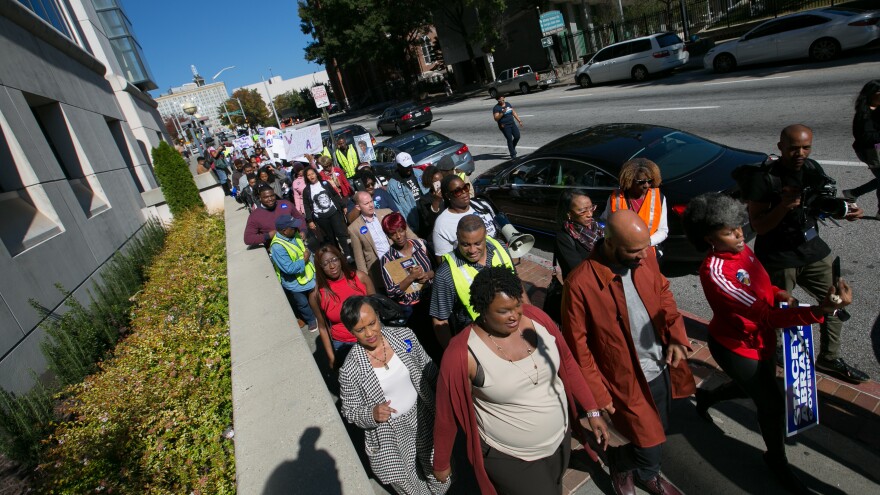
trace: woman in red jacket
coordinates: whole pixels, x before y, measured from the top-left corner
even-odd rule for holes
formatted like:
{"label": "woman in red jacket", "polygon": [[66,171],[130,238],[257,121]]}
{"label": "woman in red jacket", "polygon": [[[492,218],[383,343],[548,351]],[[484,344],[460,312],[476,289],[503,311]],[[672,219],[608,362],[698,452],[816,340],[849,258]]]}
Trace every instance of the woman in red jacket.
{"label": "woman in red jacket", "polygon": [[447,348],[442,361],[436,397],[434,476],[444,483],[451,473],[450,456],[458,427],[465,433],[468,457],[483,495],[561,494],[563,478],[570,454],[572,426],[582,438],[576,403],[585,410],[597,443],[604,448],[607,444],[608,432],[591,392],[555,323],[539,309],[523,303],[522,283],[512,271],[504,267],[486,267],[475,276],[470,291],[471,303],[479,315],[476,322],[454,337]]}
{"label": "woman in red jacket", "polygon": [[[712,356],[732,381],[711,391],[697,389],[697,412],[709,421],[708,408],[719,401],[747,397],[756,403],[760,428],[767,448],[764,460],[783,485],[793,493],[810,493],[790,469],[784,449],[784,399],[777,385],[775,372],[776,328],[821,323],[825,317],[852,302],[850,287],[841,279],[837,287],[829,287],[826,297],[819,306],[802,307],[786,292],[772,285],[767,273],[745,242],[742,227],[748,219],[745,205],[722,193],[707,193],[692,199],[684,213],[683,222],[688,239],[700,250],[709,250],[699,272],[704,292],[714,314],[709,326],[708,345]],[[791,308],[776,308],[779,302],[787,302]]]}

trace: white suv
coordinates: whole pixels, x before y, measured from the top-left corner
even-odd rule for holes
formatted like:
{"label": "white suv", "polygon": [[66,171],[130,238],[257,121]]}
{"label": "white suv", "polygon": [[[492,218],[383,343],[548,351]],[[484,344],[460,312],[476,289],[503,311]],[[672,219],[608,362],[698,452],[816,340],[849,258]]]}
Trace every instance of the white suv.
{"label": "white suv", "polygon": [[576,81],[584,88],[596,83],[632,78],[637,81],[644,81],[649,75],[668,71],[686,64],[689,59],[689,53],[684,49],[685,45],[679,36],[673,33],[660,33],[610,45],[597,52],[587,64],[579,68],[576,74]]}

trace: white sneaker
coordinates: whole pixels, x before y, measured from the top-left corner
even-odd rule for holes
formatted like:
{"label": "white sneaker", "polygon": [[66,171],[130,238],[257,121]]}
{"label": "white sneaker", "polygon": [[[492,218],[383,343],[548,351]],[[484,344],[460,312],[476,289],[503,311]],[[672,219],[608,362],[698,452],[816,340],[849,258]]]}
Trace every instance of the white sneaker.
{"label": "white sneaker", "polygon": [[857,197],[853,192],[852,190],[843,190],[841,194],[842,194],[843,198],[847,200],[847,201],[854,202],[857,198]]}

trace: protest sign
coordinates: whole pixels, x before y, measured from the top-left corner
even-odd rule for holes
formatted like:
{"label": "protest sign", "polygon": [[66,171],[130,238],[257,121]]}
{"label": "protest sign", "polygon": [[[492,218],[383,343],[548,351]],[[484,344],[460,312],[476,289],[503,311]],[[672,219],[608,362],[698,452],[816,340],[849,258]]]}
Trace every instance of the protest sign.
{"label": "protest sign", "polygon": [[290,160],[305,154],[314,154],[318,153],[322,150],[323,146],[321,138],[320,125],[314,123],[314,125],[299,129],[285,129],[285,131],[281,136],[284,146],[284,155],[285,159]]}
{"label": "protest sign", "polygon": [[283,158],[285,155],[285,148],[283,140],[281,138],[282,131],[280,129],[273,127],[264,128],[264,130],[265,147],[272,158]]}
{"label": "protest sign", "polygon": [[374,149],[372,145],[372,140],[371,136],[369,133],[353,137],[357,153],[360,162],[372,162],[376,157]]}
{"label": "protest sign", "polygon": [[818,396],[814,360],[813,338],[811,325],[789,327],[782,330],[785,379],[786,435],[791,436],[819,424]]}
{"label": "protest sign", "polygon": [[244,150],[252,146],[252,142],[248,136],[243,136],[245,137],[240,137],[236,138],[233,142],[233,147],[237,150]]}

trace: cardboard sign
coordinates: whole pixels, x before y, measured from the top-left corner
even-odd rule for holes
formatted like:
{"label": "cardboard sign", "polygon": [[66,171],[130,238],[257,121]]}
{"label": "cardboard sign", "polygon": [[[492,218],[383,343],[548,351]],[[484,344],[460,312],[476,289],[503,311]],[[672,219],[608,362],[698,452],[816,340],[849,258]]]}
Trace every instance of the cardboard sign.
{"label": "cardboard sign", "polygon": [[292,160],[297,157],[307,154],[318,154],[323,148],[321,137],[320,125],[315,124],[313,125],[299,129],[287,129],[280,135],[283,142],[284,152],[283,156],[288,160]]}
{"label": "cardboard sign", "polygon": [[[417,264],[412,257],[405,257],[385,263],[384,268],[388,273],[394,283],[399,285],[409,274],[410,269]],[[408,294],[414,293],[421,290],[421,285],[415,281],[404,292]]]}
{"label": "cardboard sign", "polygon": [[364,162],[368,163],[376,159],[375,151],[372,145],[372,139],[369,133],[361,135],[355,136],[354,137],[355,148],[360,162],[364,163]]}
{"label": "cardboard sign", "polygon": [[812,325],[799,326],[790,327],[782,329],[785,379],[786,435],[791,436],[819,424],[818,395],[814,359]]}
{"label": "cardboard sign", "polygon": [[233,142],[233,147],[237,150],[241,151],[246,149],[252,146],[252,140],[247,136],[236,138]]}

